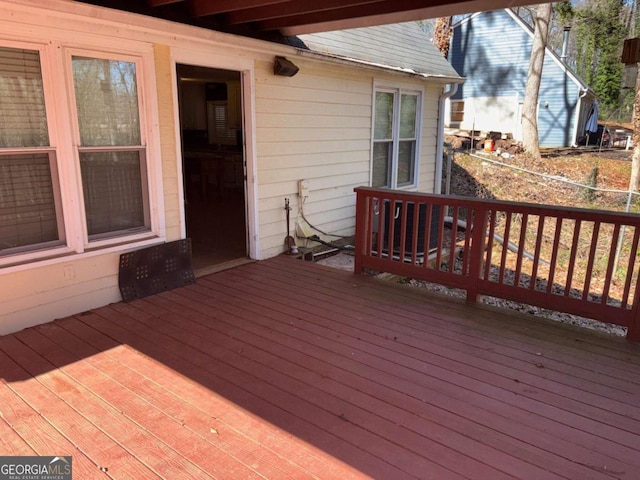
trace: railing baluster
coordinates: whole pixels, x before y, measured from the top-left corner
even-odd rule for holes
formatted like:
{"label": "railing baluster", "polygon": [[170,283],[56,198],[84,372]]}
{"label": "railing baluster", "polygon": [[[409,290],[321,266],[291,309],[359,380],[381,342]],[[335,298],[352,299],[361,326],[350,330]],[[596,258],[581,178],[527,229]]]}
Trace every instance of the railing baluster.
{"label": "railing baluster", "polygon": [[378,197],[378,224],[377,247],[377,256],[382,259],[383,253],[383,241],[386,234],[384,226],[384,222],[386,213],[385,205],[387,204],[387,200],[381,197]]}
{"label": "railing baluster", "polygon": [[455,255],[457,239],[457,225],[459,214],[459,206],[454,206],[453,209],[452,221],[451,232],[450,244],[449,259],[449,271],[451,272],[455,271]]}
{"label": "railing baluster", "polygon": [[502,250],[501,255],[501,261],[499,269],[499,273],[498,284],[504,284],[504,276],[506,265],[506,258],[508,250],[508,247],[510,232],[512,217],[512,212],[505,210],[506,220],[503,238]]}
{"label": "railing baluster", "polygon": [[444,218],[446,215],[447,207],[441,204],[441,209],[438,224],[437,244],[436,263],[434,268],[439,271],[441,270],[442,260],[443,235],[444,227]]}
{"label": "railing baluster", "polygon": [[608,302],[608,297],[610,289],[610,285],[612,281],[615,267],[616,255],[616,250],[620,233],[621,226],[618,222],[614,227],[614,231],[611,240],[610,250],[609,251],[607,267],[601,303],[606,305]]}
{"label": "railing baluster", "polygon": [[389,203],[389,216],[387,224],[388,226],[387,238],[388,256],[389,260],[394,261],[395,243],[394,245],[395,235],[395,224],[397,209],[397,205],[396,198],[393,196]]}
{"label": "railing baluster", "polygon": [[412,220],[413,224],[411,247],[411,264],[415,266],[418,262],[418,241],[420,230],[420,204],[416,202],[413,205],[413,216]]}
{"label": "railing baluster", "polygon": [[530,287],[531,290],[535,290],[536,284],[537,284],[538,270],[540,260],[542,240],[544,230],[544,226],[546,217],[543,215],[538,215],[538,225],[536,237],[536,241],[534,253],[534,257],[531,276]]}
{"label": "railing baluster", "polygon": [[556,220],[554,238],[552,250],[552,254],[549,267],[549,275],[546,292],[550,295],[552,292],[553,284],[555,276],[555,270],[557,262],[560,243],[561,234],[563,225],[563,218],[558,216]]}
{"label": "railing baluster", "polygon": [[[494,209],[489,211],[489,220],[490,224],[489,231],[487,238],[487,244],[485,261],[484,274],[483,278],[488,280],[490,277],[493,249],[494,240],[495,228],[497,222],[497,218],[498,210]],[[468,230],[470,229],[470,224],[467,224]]]}
{"label": "railing baluster", "polygon": [[[622,300],[622,308],[626,309],[628,305],[633,275],[636,263],[636,253],[638,250],[638,246],[640,242],[640,227],[636,225],[634,228],[634,234],[627,267],[627,271]],[[633,293],[634,297],[639,293],[635,290]],[[640,274],[638,276],[640,279]]]}
{"label": "railing baluster", "polygon": [[565,285],[565,289],[564,296],[569,298],[573,278],[573,274],[577,252],[577,249],[579,240],[579,236],[581,228],[581,220],[577,219],[576,218],[574,227],[573,238],[570,256],[566,280]]}
{"label": "railing baluster", "polygon": [[[407,228],[407,222],[408,202],[400,203],[401,207],[400,220],[400,235],[399,258],[400,262],[405,262],[405,255],[407,235],[406,236]],[[412,255],[411,262],[416,261]],[[415,224],[413,226],[413,232],[416,228]]]}
{"label": "railing baluster", "polygon": [[[425,219],[423,243],[423,250],[424,254],[423,261],[423,267],[428,268],[429,263],[428,261],[430,249],[430,245],[431,227],[433,211],[433,203],[424,203],[425,213]],[[417,220],[417,216],[418,212],[416,211],[414,215]]]}
{"label": "railing baluster", "polygon": [[522,215],[520,235],[519,238],[517,258],[516,267],[514,278],[514,286],[518,287],[520,284],[520,279],[522,266],[526,244],[525,243],[526,237],[526,233],[528,221],[528,214],[526,213]]}
{"label": "railing baluster", "polygon": [[466,227],[464,231],[464,243],[462,259],[462,275],[468,275],[468,270],[470,258],[470,253],[471,235],[473,219],[472,214],[473,212],[471,208],[467,208],[466,221]]}
{"label": "railing baluster", "polygon": [[591,280],[597,247],[598,240],[600,228],[600,221],[595,221],[593,227],[591,238],[591,244],[588,261],[587,268],[585,275],[583,291],[582,298],[583,302],[587,300],[590,292]]}

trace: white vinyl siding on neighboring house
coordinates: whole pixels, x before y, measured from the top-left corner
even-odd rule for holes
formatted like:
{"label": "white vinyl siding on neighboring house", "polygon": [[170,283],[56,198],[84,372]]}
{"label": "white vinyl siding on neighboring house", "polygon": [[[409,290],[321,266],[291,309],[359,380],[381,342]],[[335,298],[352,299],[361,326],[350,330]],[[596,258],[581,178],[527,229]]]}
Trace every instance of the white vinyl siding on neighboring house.
{"label": "white vinyl siding on neighboring house", "polygon": [[374,116],[372,142],[371,183],[373,187],[397,188],[408,187],[416,187],[417,181],[417,169],[419,161],[419,151],[420,119],[422,115],[422,101],[420,92],[408,91],[398,89],[376,88],[374,94]]}
{"label": "white vinyl siding on neighboring house", "polygon": [[[94,246],[105,246],[150,234],[152,226],[147,166],[148,160],[139,79],[143,57],[70,50],[58,45],[64,56],[56,55],[55,48],[0,40],[0,266],[32,261],[47,256],[82,252]],[[67,77],[68,86],[59,79]],[[40,67],[44,61],[48,69]],[[79,182],[72,180],[77,174]]]}

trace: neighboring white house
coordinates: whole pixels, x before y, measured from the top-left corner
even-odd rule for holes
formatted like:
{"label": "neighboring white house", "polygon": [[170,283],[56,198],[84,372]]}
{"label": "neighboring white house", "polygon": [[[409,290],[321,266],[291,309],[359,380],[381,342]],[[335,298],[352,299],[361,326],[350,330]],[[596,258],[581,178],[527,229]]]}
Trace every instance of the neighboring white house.
{"label": "neighboring white house", "polygon": [[[434,191],[442,122],[440,111],[447,85],[462,80],[414,25],[407,24],[301,36],[297,47],[240,37],[133,14],[67,1],[0,1],[0,335],[120,300],[117,265],[121,253],[190,236],[196,249],[216,244],[215,256],[200,258],[203,263],[243,257],[261,260],[283,252],[286,229],[284,202],[289,197],[293,223],[300,210],[300,179],[308,192],[303,211],[309,220],[324,231],[346,235],[354,233],[355,186],[372,185]],[[285,57],[300,70],[294,77],[274,75],[274,57]]]}

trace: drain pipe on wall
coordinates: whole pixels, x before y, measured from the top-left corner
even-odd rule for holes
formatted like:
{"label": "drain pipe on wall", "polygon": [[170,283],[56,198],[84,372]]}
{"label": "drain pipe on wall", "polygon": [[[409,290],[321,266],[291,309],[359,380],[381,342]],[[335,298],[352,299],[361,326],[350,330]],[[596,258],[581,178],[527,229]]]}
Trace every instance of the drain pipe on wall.
{"label": "drain pipe on wall", "polygon": [[448,85],[449,89],[443,92],[440,96],[438,106],[439,104],[439,113],[437,129],[436,154],[436,164],[435,175],[434,194],[442,194],[443,155],[444,139],[444,109],[446,100],[455,94],[458,88],[458,83],[451,83],[446,85]]}

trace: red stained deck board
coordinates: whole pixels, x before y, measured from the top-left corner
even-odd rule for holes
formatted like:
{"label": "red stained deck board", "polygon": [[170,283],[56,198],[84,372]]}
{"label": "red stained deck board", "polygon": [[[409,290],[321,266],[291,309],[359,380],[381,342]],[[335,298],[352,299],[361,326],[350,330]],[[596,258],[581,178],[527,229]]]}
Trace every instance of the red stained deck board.
{"label": "red stained deck board", "polygon": [[[405,386],[405,391],[411,391],[416,398],[420,399],[427,398],[430,402],[434,395],[441,396],[438,391],[441,390],[437,386],[432,389],[426,389],[414,388],[414,385],[409,382],[404,382]],[[400,391],[403,387],[403,382],[399,382],[393,374],[389,373],[387,383],[391,385],[396,385]],[[330,355],[326,350],[318,352],[317,359],[330,358],[333,362],[337,358],[345,358],[345,356],[337,357]],[[463,398],[456,412],[468,410],[469,398]],[[512,434],[518,435],[517,429],[522,425],[522,418],[518,418],[518,423],[511,425]],[[488,412],[478,411],[470,417],[474,418],[486,419]],[[455,402],[454,398],[443,398],[441,405],[444,408],[451,404],[452,400]],[[280,348],[284,351],[289,351],[296,348],[295,342],[288,346],[283,344]],[[533,426],[537,426],[538,421],[538,417],[531,416],[530,422]],[[300,349],[304,352],[309,352],[314,349],[309,344]],[[501,413],[505,410],[506,405],[499,405],[494,411]],[[545,426],[543,421],[543,427],[553,430],[555,426],[555,422],[548,422],[549,425]],[[264,327],[275,328],[275,322],[267,322]],[[610,445],[612,450],[615,454],[619,454],[618,448],[614,445]],[[590,435],[585,443],[590,446],[593,442],[593,439]],[[589,452],[585,452],[585,459],[593,460],[593,455],[589,455]],[[495,419],[488,422],[488,426],[494,428]],[[376,371],[375,378],[380,378],[385,376]],[[274,342],[278,340],[278,334],[270,337]],[[341,365],[347,369],[351,368],[348,362]],[[366,366],[361,369],[366,376]],[[228,309],[228,302],[221,308]],[[243,301],[242,304],[247,306],[249,302]],[[544,436],[544,432],[538,432],[538,435],[542,434]],[[326,348],[332,348],[329,343]],[[197,300],[191,303],[198,304]],[[275,315],[274,318],[279,318],[279,315]],[[517,431],[513,431],[515,425]],[[574,433],[569,430],[568,434]],[[612,460],[608,458],[608,463]],[[265,312],[264,307],[261,311]],[[258,318],[255,314],[254,317]]]}
{"label": "red stained deck board", "polygon": [[640,478],[638,411],[640,394],[640,347],[622,341],[517,314],[468,305],[409,288],[281,257],[198,279],[197,284],[126,304],[116,304],[0,339],[0,411],[10,413],[0,418],[0,452],[25,449],[47,455],[49,446],[59,443],[77,459],[79,478],[100,478],[99,466],[106,465],[112,478],[150,478],[169,460],[175,478],[235,477],[238,471],[270,478],[474,478],[581,479]]}
{"label": "red stained deck board", "polygon": [[[38,382],[45,386],[64,402],[89,421],[102,432],[116,441],[126,450],[128,455],[133,455],[134,450],[136,459],[160,476],[178,477],[184,475],[206,478],[205,473],[165,444],[156,440],[145,431],[139,428],[139,425],[123,416],[118,410],[99,398],[94,393],[59,370],[34,351],[18,341],[15,335],[11,337],[0,337],[0,346],[11,358],[20,358],[21,365],[31,372],[46,370],[50,371],[38,375]],[[114,471],[108,456],[100,465]]]}
{"label": "red stained deck board", "polygon": [[[421,435],[427,435],[458,452],[453,464],[460,464],[459,458],[463,458],[461,451],[493,465],[499,464],[503,470],[510,470],[515,475],[551,478],[551,473],[519,460],[519,456],[544,466],[550,470],[554,467],[566,474],[588,478],[603,478],[586,467],[568,464],[561,465],[562,460],[533,448],[511,437],[497,435],[495,431],[479,428],[473,424],[462,425],[456,416],[450,415],[449,423],[453,423],[462,434],[458,434],[455,429],[442,428],[436,421],[437,417],[447,417],[447,412],[427,412],[427,404],[407,397],[392,391],[390,395],[384,395],[384,386],[367,381],[361,377],[352,376],[341,383],[333,378],[341,376],[342,371],[331,370],[312,358],[278,346],[276,342],[254,335],[239,332],[228,323],[229,328],[221,328],[222,321],[214,323],[206,322],[215,332],[212,336],[203,325],[190,325],[187,330],[199,332],[208,343],[220,335],[220,343],[231,348],[242,349],[247,356],[304,381],[310,386],[320,382],[322,390],[351,403],[367,409]],[[173,311],[188,315],[189,304],[172,303],[163,299],[153,301]],[[407,449],[414,449],[419,443],[406,438]],[[593,461],[593,451],[583,455],[584,460]],[[233,326],[245,321],[238,317],[233,319]],[[610,457],[602,460],[609,464],[617,464]],[[511,457],[501,454],[500,450],[508,452]],[[349,421],[356,421],[357,417],[349,417]],[[537,432],[533,437],[538,438],[542,432]],[[494,448],[486,448],[481,441]],[[203,314],[189,316],[202,318]],[[204,305],[204,301],[191,304]],[[247,344],[257,348],[246,348]],[[381,425],[387,435],[387,428]],[[241,342],[233,338],[242,338]],[[400,408],[403,403],[407,408]],[[477,469],[478,475],[483,470]],[[474,443],[472,437],[478,439]]]}
{"label": "red stained deck board", "polygon": [[[377,308],[392,314],[401,313],[404,320],[415,319],[418,326],[427,318],[432,322],[445,328],[459,327],[453,332],[479,335],[484,331],[488,340],[498,341],[507,338],[515,338],[525,346],[531,344],[539,348],[544,347],[554,353],[569,353],[564,360],[579,359],[581,365],[600,367],[609,365],[613,367],[608,373],[630,374],[631,378],[623,376],[623,380],[640,382],[640,374],[634,366],[640,366],[637,345],[631,345],[619,338],[596,334],[586,329],[559,324],[555,322],[513,312],[505,316],[501,310],[488,307],[470,306],[461,301],[427,293],[423,290],[372,279],[361,281],[351,274],[324,268],[320,276],[317,271],[309,270],[309,265],[296,266],[288,259],[279,259],[273,262],[263,262],[257,265],[265,271],[277,271],[283,274],[295,275],[302,288],[327,288],[334,295],[348,294],[356,289],[358,293],[350,299],[354,305]],[[598,363],[594,365],[592,353],[597,353]],[[461,326],[465,327],[465,332],[460,331]],[[449,323],[441,322],[449,319]],[[449,316],[442,313],[449,312]]]}
{"label": "red stained deck board", "polygon": [[[499,368],[507,366],[524,373],[538,386],[544,387],[540,380],[550,380],[555,389],[556,385],[565,385],[602,396],[607,408],[611,406],[611,402],[621,401],[637,410],[635,419],[640,412],[637,399],[640,392],[640,385],[635,387],[627,382],[617,381],[605,373],[594,375],[594,371],[578,367],[568,366],[564,363],[543,356],[541,352],[525,352],[483,339],[476,338],[468,339],[459,334],[434,326],[433,322],[408,325],[401,324],[400,315],[396,315],[392,324],[388,318],[379,318],[374,314],[370,314],[365,321],[353,317],[349,324],[341,326],[357,333],[351,334],[365,336],[371,342],[411,354],[412,347],[417,349],[431,347],[434,353],[459,359],[465,357],[467,362],[476,363],[477,359],[487,360]],[[316,286],[326,293],[331,295],[343,310],[351,310],[342,291]],[[401,341],[390,344],[384,341],[392,334],[401,337]],[[536,364],[543,363],[545,368],[541,370]],[[518,377],[522,383],[526,383],[524,377]]]}
{"label": "red stained deck board", "polygon": [[[140,336],[121,325],[131,326],[127,316],[109,308],[104,308],[99,310],[102,319],[107,321],[91,322],[92,326],[101,332],[129,345],[169,366],[219,394],[231,399],[238,398],[242,399],[242,407],[257,415],[267,418],[278,419],[277,424],[286,426],[288,431],[304,439],[309,439],[310,443],[330,453],[334,450],[335,437],[327,434],[324,430],[313,427],[308,421],[294,416],[280,406],[266,401],[236,385],[237,379],[232,375],[227,378],[221,378],[213,368],[203,368],[193,363],[190,358],[192,351],[183,344],[176,342],[170,342],[164,345],[154,340],[159,339],[157,335]],[[362,463],[366,468],[375,468],[382,478],[404,478],[401,473],[373,457],[367,455],[363,456],[359,451],[353,451],[347,444],[342,450],[349,454],[350,461],[356,464]],[[336,478],[359,478],[359,474],[355,474],[349,469],[344,469]],[[334,459],[332,463],[327,459],[327,469],[334,471],[339,463]],[[148,334],[147,328],[143,333]],[[133,323],[134,330],[137,325]],[[326,478],[332,478],[331,474]]]}
{"label": "red stained deck board", "polygon": [[[238,432],[238,441],[247,440],[237,447],[242,450],[250,449],[250,455],[259,454],[262,458],[262,462],[273,460],[272,454],[278,456],[279,462],[284,462],[296,479],[304,475],[314,476],[318,475],[322,478],[356,478],[361,476],[345,465],[337,465],[334,459],[283,431],[279,431],[258,417],[238,408],[232,403],[201,385],[182,376],[176,377],[175,372],[166,367],[160,368],[156,361],[130,348],[124,348],[115,353],[105,352],[112,358],[133,371],[145,376],[149,381],[173,394],[186,404],[214,417],[216,421],[215,427],[226,428],[228,432],[224,438],[228,442],[230,433]],[[91,344],[98,345],[103,349],[120,345],[88,325],[75,319],[66,319],[59,323],[67,331],[82,338]],[[92,317],[82,316],[84,321],[92,323]],[[302,465],[308,465],[308,471]]]}
{"label": "red stained deck board", "polygon": [[[162,410],[181,426],[198,434],[203,443],[215,446],[233,458],[240,459],[258,473],[268,478],[312,478],[312,474],[299,467],[295,468],[290,461],[263,446],[232,426],[220,420],[218,416],[231,409],[210,392],[201,388],[193,388],[197,385],[182,378],[178,378],[171,372],[161,368],[143,356],[101,335],[90,327],[80,322],[70,319],[61,326],[57,324],[41,326],[42,333],[81,358],[85,356],[89,364],[133,391],[138,395]],[[108,345],[115,350],[98,356],[99,350],[92,346],[94,342],[104,346]],[[246,426],[247,431],[256,428],[255,424]],[[77,335],[82,335],[87,342],[80,339]],[[225,466],[225,473],[232,471]],[[219,463],[221,468],[225,462]],[[288,445],[285,441],[282,446]]]}
{"label": "red stained deck board", "polygon": [[[35,329],[29,329],[15,335],[33,348],[68,376],[95,394],[102,400],[121,412],[123,416],[138,425],[144,425],[148,436],[147,441],[159,445],[163,444],[175,451],[176,456],[191,463],[195,468],[185,462],[184,471],[200,478],[208,477],[233,480],[239,478],[254,479],[260,478],[254,471],[231,456],[214,448],[208,448],[210,445],[194,432],[180,427],[175,419],[169,417],[155,405],[140,397],[131,389],[124,386],[116,379],[108,376],[93,366],[92,361],[76,362],[78,358],[61,348]],[[112,364],[112,370],[119,371],[118,365]]]}
{"label": "red stained deck board", "polygon": [[[430,453],[432,461],[437,460],[443,466],[448,465],[466,471],[475,470],[478,474],[496,479],[505,478],[503,474],[477,461],[475,463],[465,456],[448,449],[400,425],[400,418],[396,418],[391,421],[384,417],[391,415],[389,404],[372,413],[363,408],[364,397],[351,398],[341,390],[332,395],[328,393],[322,377],[313,371],[307,370],[276,356],[260,350],[247,347],[247,335],[241,335],[242,341],[235,340],[232,334],[193,322],[185,324],[188,320],[184,317],[178,318],[180,309],[174,309],[175,316],[172,320],[178,326],[185,326],[188,333],[182,335],[189,344],[207,351],[212,355],[216,349],[225,360],[247,372],[253,372],[261,377],[290,391],[297,391],[301,399],[309,399],[310,405],[309,415],[313,415],[319,407],[371,431],[380,430],[384,431],[384,437],[402,445],[406,449],[420,456]],[[468,450],[473,450],[484,462],[497,453],[479,443],[470,442],[467,438],[460,436],[459,442],[474,443]],[[509,462],[516,463],[513,470],[521,472],[531,469],[541,473],[533,467],[503,456],[500,461],[490,462],[505,465]],[[422,421],[417,417],[405,415],[406,423]],[[318,382],[322,383],[321,387],[315,388]],[[268,344],[263,344],[263,348],[268,348]],[[444,434],[453,435],[452,431]]]}
{"label": "red stained deck board", "polygon": [[258,265],[264,269],[276,269],[291,273],[295,270],[297,281],[303,285],[315,286],[314,280],[322,285],[328,285],[345,290],[358,290],[358,294],[353,297],[354,304],[362,304],[363,299],[368,304],[376,304],[379,298],[384,298],[386,302],[379,302],[379,306],[387,309],[390,313],[401,312],[405,316],[415,314],[417,319],[428,317],[432,320],[442,319],[442,312],[449,312],[455,326],[462,326],[475,332],[486,332],[489,339],[514,338],[526,345],[548,348],[552,352],[565,352],[576,356],[577,360],[591,364],[596,353],[600,365],[611,365],[617,371],[631,374],[631,380],[640,383],[640,374],[634,366],[640,366],[638,355],[638,345],[630,345],[622,339],[604,335],[599,335],[586,329],[559,324],[555,322],[513,312],[507,315],[501,310],[488,307],[478,308],[477,304],[470,307],[465,303],[406,286],[394,285],[391,289],[388,282],[374,280],[365,282],[353,281],[355,277],[347,272],[336,271],[325,267],[322,275],[309,269],[309,265],[295,266],[291,260],[279,258],[273,262],[263,262]]}
{"label": "red stained deck board", "polygon": [[[134,459],[119,445],[93,426],[37,380],[30,378],[29,374],[14,361],[19,359],[23,364],[25,359],[23,355],[8,355],[2,351],[8,340],[14,340],[13,336],[0,338],[0,362],[3,376],[17,377],[22,380],[9,382],[15,398],[6,398],[6,405],[11,404],[19,415],[13,419],[13,429],[25,437],[31,444],[43,444],[43,450],[37,451],[39,455],[71,455],[74,459],[73,469],[78,478],[107,478],[101,467],[109,468],[114,472],[125,471],[135,478],[160,478]],[[37,415],[27,412],[19,403],[24,400]],[[42,423],[38,421],[38,417],[42,419]]]}
{"label": "red stained deck board", "polygon": [[[564,452],[575,460],[592,461],[597,460],[609,465],[618,463],[611,458],[597,454],[590,450],[578,447],[566,448],[565,442],[560,443],[544,432],[526,428],[521,425],[510,425],[501,417],[483,412],[474,412],[487,423],[487,428],[481,428],[477,424],[465,421],[458,417],[459,410],[470,411],[469,405],[463,403],[457,406],[455,415],[442,409],[432,408],[425,401],[409,397],[401,391],[321,362],[323,358],[330,356],[321,350],[315,358],[308,355],[312,353],[313,348],[306,347],[300,352],[296,352],[294,347],[290,348],[285,344],[278,345],[278,340],[276,335],[266,338],[260,337],[260,328],[252,328],[249,320],[241,320],[239,316],[232,319],[232,325],[246,329],[244,334],[236,330],[221,328],[221,322],[217,322],[213,328],[225,338],[221,342],[232,344],[231,338],[241,338],[242,344],[247,344],[286,358],[296,365],[304,366],[313,373],[308,375],[311,384],[314,374],[321,380],[323,390],[335,392],[334,394],[348,397],[349,392],[343,389],[353,386],[349,400],[358,405],[365,405],[372,402],[378,406],[379,412],[398,424],[404,424],[410,428],[415,427],[420,433],[421,418],[407,417],[405,413],[418,414],[432,422],[436,421],[453,428],[452,430],[438,429],[436,424],[428,424],[430,435],[441,430],[441,438],[450,443],[456,441],[456,431],[485,442],[498,449],[529,460],[536,459],[540,465],[552,465],[558,461],[555,455]],[[546,447],[551,455],[517,440],[518,434]],[[173,311],[189,312],[188,303],[176,303]],[[487,458],[486,452],[472,444],[473,449],[468,453]],[[506,424],[506,430],[513,436],[499,435],[494,430]],[[572,471],[583,469],[579,466],[565,465],[557,468]],[[190,303],[206,310],[206,300],[196,301]],[[164,299],[158,299],[155,303],[171,308]],[[246,348],[247,355],[255,356],[256,349]],[[448,398],[441,403],[446,406],[451,406],[452,399]],[[336,391],[331,389],[333,378],[338,386]],[[581,471],[581,478],[587,478],[589,472]],[[404,406],[404,411],[396,412],[397,409],[389,406],[397,407]],[[360,392],[365,392],[372,397],[367,398]],[[245,332],[255,331],[255,336]],[[430,392],[428,397],[433,397],[434,392]],[[520,472],[526,469],[520,466]],[[470,441],[461,442],[468,445]],[[362,369],[364,375],[367,369]]]}
{"label": "red stained deck board", "polygon": [[[247,390],[263,400],[278,406],[301,420],[305,420],[316,428],[317,434],[323,431],[334,438],[325,445],[327,449],[339,445],[341,449],[352,451],[352,458],[362,457],[361,469],[377,464],[376,469],[387,470],[383,475],[395,478],[402,478],[420,474],[425,478],[443,479],[460,477],[452,472],[414,456],[385,438],[378,436],[347,421],[336,414],[320,409],[313,409],[313,415],[309,415],[309,402],[303,397],[296,395],[296,390],[276,385],[236,366],[208,355],[191,345],[192,338],[184,339],[180,351],[199,367],[206,369],[242,386]],[[142,315],[138,318],[133,317],[138,311],[133,305],[119,305],[120,323],[133,331],[144,332],[160,344],[169,341],[170,335],[166,335],[166,324],[159,322],[153,332],[149,332],[148,328],[142,327],[140,323],[146,315]],[[181,329],[176,329],[173,334],[180,335]],[[274,423],[280,424],[277,419],[273,417]],[[366,445],[366,451],[359,446]],[[242,397],[237,398],[242,402]]]}
{"label": "red stained deck board", "polygon": [[[420,362],[424,361],[429,364],[430,369],[444,358],[447,362],[445,369],[479,380],[488,385],[493,385],[551,405],[566,405],[572,411],[635,433],[640,432],[640,407],[623,403],[601,395],[593,395],[583,389],[567,388],[561,383],[544,379],[532,374],[488,362],[481,362],[482,368],[475,368],[479,357],[464,353],[452,353],[444,346],[439,348],[434,342],[426,342],[425,347],[420,356]],[[276,278],[268,278],[269,282],[265,280],[252,282],[242,282],[241,288],[250,288],[254,295],[259,295],[263,291],[262,298],[269,300],[279,285],[271,286]],[[339,313],[349,311],[349,306],[336,301],[337,305],[331,307],[327,306],[324,310],[331,310],[335,318],[339,318]],[[298,309],[305,309],[306,313],[312,313],[314,309],[305,306],[293,299],[288,299],[287,304]],[[419,371],[420,367],[410,358],[405,358],[402,363]],[[531,361],[532,366],[542,365],[543,359],[533,357]],[[329,302],[329,297],[313,302],[316,308],[322,305],[321,300]],[[519,380],[518,386],[513,383],[513,377]],[[415,332],[406,341],[410,342],[415,336]],[[357,338],[364,339],[366,332]],[[374,316],[374,311],[368,313]],[[372,352],[377,351],[373,347]],[[404,349],[410,350],[409,346]]]}
{"label": "red stained deck board", "polygon": [[[514,406],[530,410],[544,415],[553,420],[576,425],[587,431],[592,431],[606,438],[625,436],[628,444],[634,444],[638,438],[634,433],[625,433],[616,428],[611,428],[611,425],[634,430],[633,420],[626,423],[620,416],[605,410],[593,408],[565,397],[558,398],[554,395],[539,391],[533,392],[527,391],[526,387],[519,391],[520,386],[512,380],[494,376],[489,376],[479,369],[463,366],[461,371],[452,370],[450,364],[430,362],[422,364],[414,360],[397,357],[391,361],[386,360],[379,352],[368,346],[365,350],[360,350],[358,354],[367,363],[383,371],[401,376],[408,380],[421,378],[415,374],[422,371],[426,375],[443,380],[482,395],[494,398]],[[344,355],[348,355],[352,345],[339,345]],[[553,401],[570,404],[571,409],[557,407]],[[401,366],[410,368],[396,371],[396,362],[400,362]],[[491,381],[500,384],[495,386],[486,382]],[[479,381],[476,377],[484,377],[484,381]],[[537,398],[542,396],[542,401]],[[601,421],[591,420],[595,418]],[[301,319],[301,324],[305,321]],[[517,394],[517,398],[512,397]],[[257,283],[253,287],[257,287]]]}

